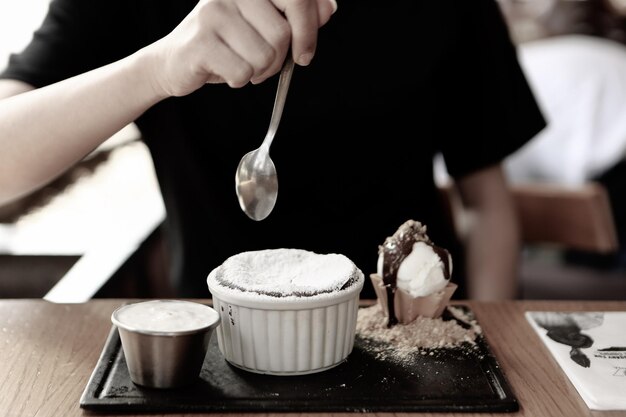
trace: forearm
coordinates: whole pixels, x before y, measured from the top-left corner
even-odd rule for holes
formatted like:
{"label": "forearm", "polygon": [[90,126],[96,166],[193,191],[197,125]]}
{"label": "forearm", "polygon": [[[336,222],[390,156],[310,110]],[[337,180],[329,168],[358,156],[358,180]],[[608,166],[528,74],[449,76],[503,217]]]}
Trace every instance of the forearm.
{"label": "forearm", "polygon": [[466,255],[468,282],[468,296],[472,299],[492,300],[513,299],[519,297],[518,278],[518,271],[520,247],[518,228],[514,226],[515,218],[511,216],[509,211],[504,210],[491,213],[487,212],[475,213],[470,226],[467,231]]}
{"label": "forearm", "polygon": [[29,192],[55,177],[82,158],[106,139],[139,116],[144,111],[164,97],[158,94],[146,75],[146,67],[150,65],[148,54],[138,53],[112,64],[41,89],[26,92],[0,101],[0,205]]}
{"label": "forearm", "polygon": [[513,198],[509,192],[503,175],[499,167],[493,167],[477,174],[460,184],[461,195],[464,201],[467,219],[464,240],[466,255],[466,268],[469,298],[487,300],[513,299],[519,296],[518,274],[520,247],[520,231]]}

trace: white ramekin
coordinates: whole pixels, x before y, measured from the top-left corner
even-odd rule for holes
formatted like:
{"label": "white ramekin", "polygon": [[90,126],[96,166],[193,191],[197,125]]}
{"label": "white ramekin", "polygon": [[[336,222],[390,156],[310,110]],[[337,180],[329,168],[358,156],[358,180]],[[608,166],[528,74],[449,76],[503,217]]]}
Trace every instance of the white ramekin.
{"label": "white ramekin", "polygon": [[353,349],[359,298],[364,282],[362,277],[347,288],[337,292],[305,297],[280,297],[262,296],[226,288],[214,281],[208,280],[208,285],[213,298],[213,307],[220,314],[221,322],[216,331],[220,351],[228,362],[235,366],[252,372],[277,375],[297,375],[319,372],[337,366],[346,359]]}

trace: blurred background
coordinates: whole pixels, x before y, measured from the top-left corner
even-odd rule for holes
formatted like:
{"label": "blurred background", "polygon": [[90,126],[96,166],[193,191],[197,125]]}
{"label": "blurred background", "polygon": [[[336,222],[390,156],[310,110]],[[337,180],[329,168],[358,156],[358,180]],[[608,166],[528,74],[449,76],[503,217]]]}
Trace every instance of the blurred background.
{"label": "blurred background", "polygon": [[[520,211],[524,240],[520,278],[523,299],[625,299],[626,291],[626,162],[626,0],[499,0],[521,63],[550,126],[506,162],[506,171]],[[85,160],[42,189],[0,209],[0,298],[44,297],[54,301],[83,301],[92,297],[164,297],[170,293],[166,280],[167,262],[159,229],[165,214],[149,154],[135,126],[129,125],[88,156]],[[0,0],[0,68],[10,55],[24,47],[46,12],[49,0]],[[461,235],[463,227],[463,210],[445,173],[445,166],[439,160],[434,167],[452,219]]]}
{"label": "blurred background", "polygon": [[[165,276],[165,253],[159,235],[159,227],[165,216],[163,204],[148,150],[140,140],[140,133],[132,123],[109,139],[73,168],[40,190],[8,205],[0,206],[0,298],[48,297],[52,300],[82,301],[91,297],[167,295],[169,291]],[[33,31],[39,26],[47,11],[49,0],[0,0],[0,67],[4,67],[11,53],[20,51],[30,41]]]}
{"label": "blurred background", "polygon": [[626,148],[626,0],[499,0],[501,8],[508,23],[511,36],[517,46],[519,59],[549,125],[529,143],[506,161],[505,167],[518,203],[525,240],[521,277],[525,298],[559,298],[624,299],[626,292],[626,167],[624,160]]}

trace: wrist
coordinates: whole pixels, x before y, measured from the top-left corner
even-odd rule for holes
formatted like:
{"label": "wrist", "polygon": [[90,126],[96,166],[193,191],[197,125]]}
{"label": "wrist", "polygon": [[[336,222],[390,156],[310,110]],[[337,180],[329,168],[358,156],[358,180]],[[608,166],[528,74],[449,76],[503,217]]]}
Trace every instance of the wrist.
{"label": "wrist", "polygon": [[158,56],[149,45],[129,57],[129,65],[132,76],[138,84],[145,98],[154,104],[172,95],[164,88],[159,76],[159,68],[162,68],[162,64],[159,61]]}

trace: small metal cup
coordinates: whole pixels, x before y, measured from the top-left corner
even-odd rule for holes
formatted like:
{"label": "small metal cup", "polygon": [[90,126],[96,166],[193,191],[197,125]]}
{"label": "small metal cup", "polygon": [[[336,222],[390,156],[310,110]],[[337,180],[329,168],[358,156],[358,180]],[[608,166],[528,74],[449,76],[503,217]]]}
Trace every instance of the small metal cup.
{"label": "small metal cup", "polygon": [[[193,329],[160,331],[152,329],[143,329],[137,326],[119,320],[120,312],[134,304],[128,304],[117,309],[112,313],[111,320],[118,329],[131,380],[136,384],[152,388],[175,388],[188,385],[196,381],[199,375],[206,355],[209,342],[214,330],[219,324],[219,315],[212,307],[201,305],[207,309],[207,325]],[[185,303],[192,303],[185,301],[154,300],[150,303],[166,302]]]}

